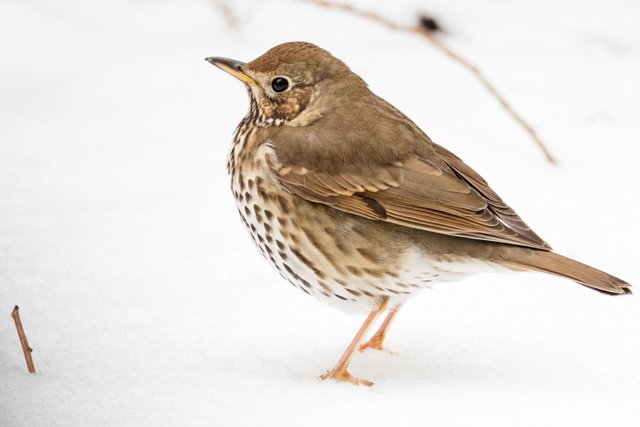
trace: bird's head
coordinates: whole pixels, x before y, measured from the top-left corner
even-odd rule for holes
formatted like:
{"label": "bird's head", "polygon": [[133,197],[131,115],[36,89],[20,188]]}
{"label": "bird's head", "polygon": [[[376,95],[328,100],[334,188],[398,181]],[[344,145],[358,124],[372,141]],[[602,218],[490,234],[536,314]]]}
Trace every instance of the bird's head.
{"label": "bird's head", "polygon": [[276,46],[251,62],[247,63],[220,57],[208,57],[207,61],[240,80],[247,86],[251,101],[251,108],[249,114],[258,125],[271,125],[306,126],[316,121],[333,109],[346,104],[359,93],[367,91],[366,83],[354,73],[341,61],[325,50],[307,42],[290,42]]}

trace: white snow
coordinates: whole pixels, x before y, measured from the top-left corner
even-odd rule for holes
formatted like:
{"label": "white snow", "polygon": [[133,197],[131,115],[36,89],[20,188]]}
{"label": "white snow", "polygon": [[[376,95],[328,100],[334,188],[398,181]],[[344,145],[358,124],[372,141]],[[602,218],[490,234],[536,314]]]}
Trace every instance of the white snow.
{"label": "white snow", "polygon": [[[343,13],[293,1],[229,1],[242,23],[230,29],[214,1],[111,1],[107,2],[3,0],[0,4],[0,327],[0,426],[235,425],[319,426],[323,425],[532,426],[551,425],[636,426],[640,424],[640,296],[611,298],[558,278],[538,274],[482,275],[426,290],[401,311],[387,341],[397,357],[384,352],[356,355],[351,372],[376,383],[370,388],[320,381],[317,376],[333,366],[363,320],[322,305],[287,284],[261,259],[237,217],[224,165],[232,131],[248,108],[242,85],[202,60],[214,54],[248,61],[279,42],[309,40],[335,53],[368,81],[373,90],[407,113],[433,138],[469,162],[559,252],[611,272],[640,287],[638,199],[640,119],[640,3],[632,1],[451,1],[357,2],[409,25],[422,10],[436,15],[447,29],[446,42],[479,66],[541,134],[561,162],[557,168],[547,163],[528,137],[466,71],[422,40]],[[38,372],[28,374],[9,312],[19,304]]]}

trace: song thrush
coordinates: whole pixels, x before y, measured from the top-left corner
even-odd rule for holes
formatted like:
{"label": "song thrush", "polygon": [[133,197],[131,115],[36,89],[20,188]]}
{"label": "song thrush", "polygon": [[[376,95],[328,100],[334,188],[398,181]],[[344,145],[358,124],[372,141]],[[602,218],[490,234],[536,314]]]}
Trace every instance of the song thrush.
{"label": "song thrush", "polygon": [[586,265],[554,253],[490,187],[482,177],[451,152],[438,145],[400,111],[370,91],[364,81],[330,53],[310,43],[294,42],[278,45],[248,64],[225,58],[211,57],[206,60],[244,82],[249,92],[250,110],[235,131],[227,165],[231,178],[231,186],[242,221],[265,258],[295,287],[328,303],[349,310],[363,308],[371,312],[335,368],[321,377],[369,385],[373,383],[352,377],[347,370],[352,355],[378,316],[389,307],[391,311],[376,334],[359,349],[381,349],[386,331],[401,305],[416,292],[436,282],[449,281],[480,272],[503,270],[533,270],[563,276],[606,294],[630,293],[629,283]]}

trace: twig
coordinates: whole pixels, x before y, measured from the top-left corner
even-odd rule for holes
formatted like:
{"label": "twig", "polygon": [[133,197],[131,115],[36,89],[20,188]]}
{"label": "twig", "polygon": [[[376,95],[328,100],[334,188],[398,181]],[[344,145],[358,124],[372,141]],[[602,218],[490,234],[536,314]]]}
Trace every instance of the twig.
{"label": "twig", "polygon": [[450,48],[433,32],[419,26],[414,27],[399,24],[388,19],[376,13],[354,7],[350,5],[337,3],[327,0],[304,0],[310,3],[315,4],[323,7],[345,11],[377,22],[391,29],[411,33],[417,34],[425,38],[437,48],[474,74],[485,88],[497,99],[500,104],[512,117],[517,122],[528,132],[531,137],[543,152],[548,161],[555,165],[556,161],[546,146],[537,134],[533,127],[526,122],[513,108],[499,92],[493,84],[482,74],[476,66],[472,64]]}
{"label": "twig", "polygon": [[19,307],[16,305],[12,311],[11,315],[15,323],[17,331],[22,348],[25,358],[28,370],[31,374],[36,372],[31,354],[33,350],[29,346],[22,324],[19,313]]}
{"label": "twig", "polygon": [[236,27],[238,22],[238,18],[232,9],[227,3],[222,0],[213,0],[213,4],[220,10],[223,16],[224,16],[229,27],[232,28]]}

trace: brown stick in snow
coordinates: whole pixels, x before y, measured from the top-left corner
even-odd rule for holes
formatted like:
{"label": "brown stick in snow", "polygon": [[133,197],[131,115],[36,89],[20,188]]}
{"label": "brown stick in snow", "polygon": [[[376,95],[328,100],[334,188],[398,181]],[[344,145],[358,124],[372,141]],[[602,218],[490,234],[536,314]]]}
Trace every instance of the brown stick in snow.
{"label": "brown stick in snow", "polygon": [[365,10],[354,7],[350,5],[337,3],[327,0],[305,0],[309,3],[312,3],[323,7],[345,11],[377,22],[391,29],[411,33],[417,34],[425,38],[436,47],[452,59],[470,71],[481,83],[488,91],[512,117],[515,121],[523,127],[543,152],[548,161],[555,165],[556,161],[546,146],[531,125],[528,124],[513,108],[499,92],[493,84],[481,73],[477,67],[452,50],[432,31],[420,26],[413,27],[399,24],[388,19],[378,14]]}
{"label": "brown stick in snow", "polygon": [[19,313],[19,307],[16,305],[12,311],[11,315],[15,323],[17,331],[22,348],[25,358],[28,370],[31,374],[36,372],[31,354],[33,350],[29,346],[22,324]]}

